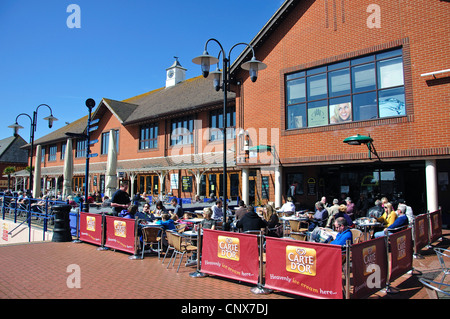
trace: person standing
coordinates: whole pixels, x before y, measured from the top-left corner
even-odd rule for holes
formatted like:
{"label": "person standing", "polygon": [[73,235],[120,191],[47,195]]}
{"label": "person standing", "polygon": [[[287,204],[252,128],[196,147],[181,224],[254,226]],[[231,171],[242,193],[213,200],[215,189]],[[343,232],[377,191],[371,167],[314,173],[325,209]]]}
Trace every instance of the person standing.
{"label": "person standing", "polygon": [[129,205],[131,202],[129,194],[127,193],[128,189],[128,182],[125,181],[121,182],[120,187],[113,195],[111,199],[111,207],[113,207],[113,214],[114,216],[118,216],[120,212],[124,209],[127,209]]}

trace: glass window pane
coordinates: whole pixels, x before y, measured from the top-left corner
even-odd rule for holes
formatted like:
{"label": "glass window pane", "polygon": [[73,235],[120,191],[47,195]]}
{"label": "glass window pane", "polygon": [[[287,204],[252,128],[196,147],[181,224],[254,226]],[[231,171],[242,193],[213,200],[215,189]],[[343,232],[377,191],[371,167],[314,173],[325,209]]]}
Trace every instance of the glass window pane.
{"label": "glass window pane", "polygon": [[349,61],[343,61],[345,62],[341,62],[329,65],[328,67],[328,71],[330,71],[346,67],[349,67]]}
{"label": "glass window pane", "polygon": [[295,73],[287,75],[286,76],[286,80],[291,80],[299,77],[303,77],[305,76],[305,72],[303,71]]}
{"label": "glass window pane", "polygon": [[312,76],[307,78],[307,92],[308,100],[313,100],[326,98],[327,96],[327,81],[326,74],[319,74],[321,75]]}
{"label": "glass window pane", "polygon": [[330,99],[329,111],[330,117],[330,124],[337,123],[349,122],[353,120],[352,112],[352,105],[350,96],[343,97]]}
{"label": "glass window pane", "polygon": [[398,49],[389,51],[380,53],[376,55],[376,59],[378,60],[388,58],[390,57],[402,55],[402,48],[400,48]]}
{"label": "glass window pane", "polygon": [[404,91],[404,87],[395,88],[386,90],[379,91],[379,105],[380,117],[399,116],[406,115],[405,100]]}
{"label": "glass window pane", "polygon": [[350,94],[350,73],[349,69],[343,69],[341,70],[335,71],[328,73],[329,92],[329,96],[331,97]]}
{"label": "glass window pane", "polygon": [[299,128],[306,127],[306,105],[304,104],[300,104],[298,105],[288,106],[287,111],[287,129],[294,129]]}
{"label": "glass window pane", "polygon": [[327,100],[320,100],[322,101],[317,101],[308,103],[308,127],[311,127],[324,125],[328,125],[328,105]]}
{"label": "glass window pane", "polygon": [[375,90],[376,88],[374,63],[371,63],[360,66],[354,67],[352,69],[352,85],[353,93],[364,92],[364,91]]}
{"label": "glass window pane", "polygon": [[319,67],[307,70],[306,73],[307,75],[311,75],[321,73],[326,71],[326,66],[322,66],[324,67]]}
{"label": "glass window pane", "polygon": [[356,121],[374,119],[378,117],[378,112],[376,92],[371,92],[367,93],[359,94],[353,96],[353,104],[352,102],[354,119]]}
{"label": "glass window pane", "polygon": [[374,61],[374,55],[370,55],[372,56],[369,56],[358,58],[351,60],[351,64],[352,66],[360,64],[369,62]]}
{"label": "glass window pane", "polygon": [[378,82],[378,88],[381,89],[390,87],[399,86],[404,84],[403,72],[403,68],[402,57],[394,58],[377,62]]}
{"label": "glass window pane", "polygon": [[305,80],[306,79],[303,78],[287,82],[287,103],[289,104],[293,104],[303,102],[305,101],[306,93],[305,84]]}

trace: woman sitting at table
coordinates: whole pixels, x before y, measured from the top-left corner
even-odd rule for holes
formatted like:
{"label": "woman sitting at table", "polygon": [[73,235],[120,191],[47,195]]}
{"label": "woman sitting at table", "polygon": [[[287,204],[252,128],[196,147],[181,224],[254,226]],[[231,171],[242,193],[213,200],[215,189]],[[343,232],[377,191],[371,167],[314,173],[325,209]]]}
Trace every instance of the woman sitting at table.
{"label": "woman sitting at table", "polygon": [[160,216],[158,217],[162,216],[163,213],[167,213],[167,211],[162,202],[163,201],[160,201],[156,202],[156,208],[153,213],[154,213],[155,216]]}
{"label": "woman sitting at table", "polygon": [[310,224],[308,228],[308,231],[313,231],[317,226],[322,227],[326,226],[326,222],[328,218],[328,212],[326,208],[324,206],[322,202],[318,201],[317,203],[316,201],[315,208],[316,208],[315,213],[310,221]]}
{"label": "woman sitting at table", "polygon": [[382,223],[383,228],[385,228],[391,226],[395,221],[397,217],[397,215],[395,211],[393,211],[393,207],[391,203],[387,202],[384,205],[384,213],[381,217],[377,218],[377,221],[381,223]]}
{"label": "woman sitting at table", "polygon": [[328,220],[326,227],[330,227],[338,217],[343,217],[346,219],[347,225],[347,226],[351,228],[353,226],[353,222],[350,217],[347,213],[347,206],[343,204],[342,203],[339,207],[338,212],[335,214],[329,217]]}
{"label": "woman sitting at table", "polygon": [[211,230],[215,230],[216,226],[216,220],[211,218],[213,213],[211,208],[209,207],[207,207],[203,209],[203,214],[204,218],[201,222],[202,228],[211,229]]}

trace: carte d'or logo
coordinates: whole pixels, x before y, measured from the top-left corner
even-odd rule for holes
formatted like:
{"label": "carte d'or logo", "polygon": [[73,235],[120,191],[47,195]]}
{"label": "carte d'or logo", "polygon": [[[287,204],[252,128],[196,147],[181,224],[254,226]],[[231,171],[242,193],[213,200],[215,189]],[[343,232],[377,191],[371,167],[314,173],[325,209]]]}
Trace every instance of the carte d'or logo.
{"label": "carte d'or logo", "polygon": [[237,261],[239,261],[240,257],[240,243],[239,238],[230,237],[222,236],[218,236],[218,257],[221,258]]}
{"label": "carte d'or logo", "polygon": [[425,221],[424,219],[420,219],[418,225],[419,233],[419,237],[421,237],[425,235]]}
{"label": "carte d'or logo", "polygon": [[114,223],[114,232],[115,236],[120,237],[126,238],[126,222],[122,221],[115,220]]}
{"label": "carte d'or logo", "polygon": [[295,246],[291,246],[287,245],[286,248],[286,269],[287,271],[301,274],[311,276],[316,276],[316,250],[311,248],[306,248]]}
{"label": "carte d'or logo", "polygon": [[376,263],[376,246],[374,245],[363,249],[362,253],[363,253],[364,272],[364,276],[366,276],[371,274],[376,270],[373,270],[369,272],[368,269],[369,266]]}
{"label": "carte d'or logo", "polygon": [[95,231],[96,221],[95,217],[91,216],[86,216],[86,230],[89,231]]}
{"label": "carte d'or logo", "polygon": [[404,235],[405,236],[400,236],[396,241],[398,253],[397,258],[397,260],[400,260],[406,256],[406,236]]}

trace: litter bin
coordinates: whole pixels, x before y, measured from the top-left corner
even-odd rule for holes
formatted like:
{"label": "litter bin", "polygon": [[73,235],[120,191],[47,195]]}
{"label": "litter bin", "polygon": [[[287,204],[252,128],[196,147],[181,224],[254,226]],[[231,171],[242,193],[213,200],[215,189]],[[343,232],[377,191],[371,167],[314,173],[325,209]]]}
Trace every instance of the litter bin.
{"label": "litter bin", "polygon": [[52,207],[52,212],[54,215],[54,228],[53,233],[52,242],[68,242],[72,241],[72,237],[71,233],[69,216],[71,208],[71,205],[56,205]]}

